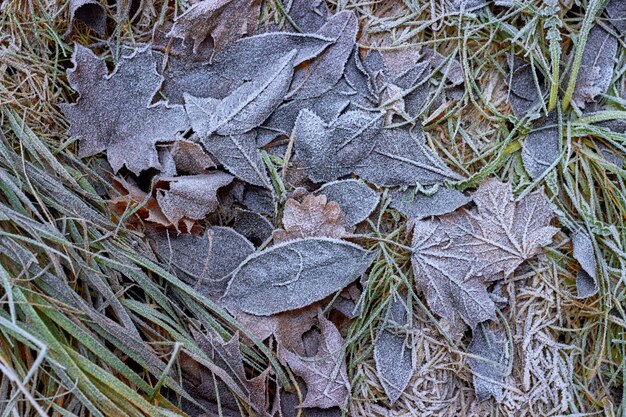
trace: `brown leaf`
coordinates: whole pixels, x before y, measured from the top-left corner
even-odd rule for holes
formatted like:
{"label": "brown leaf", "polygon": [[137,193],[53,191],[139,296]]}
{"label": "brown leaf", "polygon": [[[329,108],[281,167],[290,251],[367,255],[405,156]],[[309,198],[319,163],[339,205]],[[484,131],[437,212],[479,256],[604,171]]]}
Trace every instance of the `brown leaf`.
{"label": "brown leaf", "polygon": [[339,238],[347,233],[344,224],[344,216],[338,204],[334,202],[328,202],[326,195],[311,195],[306,196],[301,204],[293,199],[289,199],[286,204],[283,213],[283,225],[284,229],[274,231],[274,242],[279,243],[295,239],[307,237],[326,237]]}
{"label": "brown leaf", "polygon": [[303,357],[295,354],[285,349],[281,349],[281,355],[295,374],[303,378],[307,387],[307,394],[300,407],[306,408],[310,407],[329,408],[337,406],[342,408],[349,395],[349,387],[344,354],[342,349],[343,339],[334,325],[320,313],[318,317],[321,336],[317,355],[310,357]]}
{"label": "brown leaf", "polygon": [[214,211],[218,206],[218,202],[216,194],[218,189],[229,184],[233,180],[232,176],[223,172],[216,171],[209,173],[200,175],[188,176],[182,176],[170,178],[160,178],[154,185],[157,202],[166,218],[174,225],[178,225],[182,219],[201,220],[208,214]]}
{"label": "brown leaf", "polygon": [[190,175],[204,174],[208,169],[217,167],[212,158],[206,153],[200,144],[184,139],[175,142],[172,149],[172,154],[176,167],[177,172]]}
{"label": "brown leaf", "polygon": [[207,37],[211,36],[215,50],[220,51],[244,35],[252,33],[256,28],[260,9],[258,0],[204,0],[195,4],[176,19],[174,25],[167,36],[187,40],[192,39],[194,43],[193,52],[197,52],[199,47]]}

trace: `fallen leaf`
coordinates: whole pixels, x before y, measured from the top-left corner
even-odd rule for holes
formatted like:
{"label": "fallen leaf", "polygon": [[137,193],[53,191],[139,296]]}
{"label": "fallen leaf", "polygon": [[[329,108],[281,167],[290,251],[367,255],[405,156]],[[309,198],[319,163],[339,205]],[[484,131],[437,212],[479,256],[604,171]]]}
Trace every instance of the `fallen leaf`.
{"label": "fallen leaf", "polygon": [[340,290],[359,277],[367,270],[372,259],[369,253],[355,244],[332,239],[315,237],[289,241],[259,252],[249,258],[237,269],[222,300],[228,304],[236,304],[239,309],[250,314],[265,316],[304,307],[322,299]]}
{"label": "fallen leaf", "polygon": [[377,206],[380,199],[380,195],[365,184],[357,180],[351,179],[331,182],[325,184],[316,191],[315,194],[321,194],[326,196],[329,201],[338,204],[343,214],[343,225],[350,227],[355,225],[367,219]]}
{"label": "fallen leaf", "polygon": [[618,33],[623,34],[626,30],[626,4],[621,0],[609,0],[606,5],[604,10],[608,17],[609,22],[614,26]]}
{"label": "fallen leaf", "polygon": [[573,256],[578,262],[581,268],[577,273],[576,281],[577,291],[577,298],[582,299],[595,295],[598,291],[597,274],[596,276],[597,264],[594,248],[591,240],[584,232],[577,232],[572,235],[573,251]]}
{"label": "fallen leaf", "polygon": [[241,134],[234,134],[226,136],[212,135],[202,140],[202,143],[223,166],[236,177],[250,184],[270,189],[272,188],[264,163],[256,146],[256,132],[253,131]]}
{"label": "fallen leaf", "polygon": [[415,371],[412,346],[407,345],[408,334],[404,328],[408,324],[406,307],[399,297],[390,303],[386,319],[380,327],[374,348],[374,356],[377,374],[391,405],[396,402],[408,384]]}
{"label": "fallen leaf", "polygon": [[493,396],[497,402],[502,402],[504,395],[504,384],[507,373],[507,366],[508,346],[504,332],[498,328],[495,332],[485,324],[473,330],[472,340],[468,348],[468,353],[476,356],[468,358],[468,361],[473,374],[474,385],[476,396],[479,401],[483,401]]}
{"label": "fallen leaf", "polygon": [[589,32],[582,57],[579,71],[577,75],[575,88],[572,97],[577,106],[584,110],[586,103],[593,102],[596,97],[607,92],[608,88],[613,76],[613,71],[618,45],[618,40],[611,34],[599,25],[595,25]]}
{"label": "fallen leaf", "polygon": [[72,30],[75,19],[82,21],[85,25],[101,36],[104,35],[106,27],[106,11],[102,3],[97,0],[69,0],[69,25],[68,32]]}
{"label": "fallen leaf", "polygon": [[338,13],[329,18],[317,33],[324,37],[332,38],[336,41],[311,62],[297,70],[294,74],[294,79],[290,90],[285,98],[298,99],[306,99],[320,96],[332,88],[339,80],[343,74],[346,63],[354,47],[358,28],[357,18],[354,12],[345,10]]}
{"label": "fallen leaf", "polygon": [[302,110],[299,115],[294,128],[296,150],[302,169],[306,172],[310,179],[316,182],[325,182],[335,180],[354,171],[355,166],[372,152],[382,129],[382,114],[359,111],[350,111],[342,115],[329,126],[319,116],[308,110]]}
{"label": "fallen leaf", "polygon": [[475,12],[486,6],[485,0],[448,0],[448,2],[453,11],[460,12]]}
{"label": "fallen leaf", "polygon": [[[524,116],[532,110],[537,108],[541,101],[545,88],[545,84],[543,76],[538,70],[534,70],[534,76],[532,65],[514,56],[512,59],[511,75],[509,81],[510,94],[509,95],[509,100],[512,110],[516,117],[520,118]],[[537,76],[537,82],[534,81]]]}
{"label": "fallen leaf", "polygon": [[205,174],[211,168],[216,168],[217,166],[211,157],[204,150],[200,144],[186,139],[181,139],[173,143],[171,153],[175,164],[177,173],[191,175]]}
{"label": "fallen leaf", "polygon": [[477,207],[477,214],[465,211],[442,217],[444,223],[456,249],[471,257],[476,272],[487,279],[498,277],[499,272],[509,276],[523,262],[541,252],[543,246],[550,244],[554,235],[559,229],[549,225],[555,215],[554,210],[541,189],[527,195],[518,201],[515,201],[510,184],[491,179],[483,183],[472,195],[473,200]]}
{"label": "fallen leaf", "polygon": [[310,194],[305,196],[302,204],[292,198],[288,200],[284,208],[282,221],[284,229],[276,230],[273,235],[274,243],[281,243],[286,241],[308,237],[320,237],[339,238],[347,233],[344,224],[344,218],[340,207],[336,202],[328,201],[326,195],[317,195]]}
{"label": "fallen leaf", "polygon": [[260,75],[256,80],[242,85],[222,100],[211,98],[200,98],[185,94],[185,107],[189,116],[194,131],[204,140],[214,133],[222,135],[233,135],[245,133],[262,124],[273,111],[282,101],[291,81],[293,70],[292,62],[296,54],[295,50],[291,52],[265,72]]}
{"label": "fallen leaf", "polygon": [[257,213],[269,215],[273,217],[276,210],[276,206],[275,197],[273,191],[268,189],[248,184],[246,184],[241,201],[247,208]]}
{"label": "fallen leaf", "polygon": [[223,227],[209,227],[204,235],[198,236],[183,234],[177,235],[172,233],[151,231],[147,232],[154,251],[165,265],[169,267],[177,276],[203,294],[212,298],[222,295],[228,283],[229,275],[249,256],[254,252],[254,246],[245,238],[231,228]]}
{"label": "fallen leaf", "polygon": [[455,58],[445,56],[431,48],[427,47],[423,47],[422,50],[423,60],[429,63],[433,69],[438,68],[441,73],[454,85],[459,85],[464,83],[464,74],[463,67],[459,61]]}
{"label": "fallen leaf", "polygon": [[345,362],[345,355],[343,351],[343,339],[334,325],[320,314],[318,318],[321,335],[318,353],[312,357],[303,357],[295,354],[285,349],[281,349],[281,355],[295,374],[304,379],[307,389],[306,397],[299,407],[303,408],[316,407],[325,409],[337,406],[343,407],[349,395],[349,385]]}
{"label": "fallen leaf", "polygon": [[196,53],[200,45],[207,37],[211,36],[215,50],[221,50],[244,35],[253,33],[256,29],[260,11],[259,0],[203,0],[193,5],[181,15],[177,17],[173,26],[167,36],[185,40],[193,39],[193,52]]}
{"label": "fallen leaf", "polygon": [[363,105],[375,106],[378,101],[377,97],[378,93],[374,88],[373,76],[369,73],[364,64],[361,60],[359,54],[358,46],[355,46],[344,70],[344,77],[347,82],[357,94],[357,101],[353,96],[352,101]]}
{"label": "fallen leaf", "polygon": [[235,215],[233,229],[245,237],[257,246],[270,239],[274,228],[273,224],[267,220],[264,216],[252,211],[240,209],[236,209]]}
{"label": "fallen leaf", "polygon": [[306,33],[310,33],[315,32],[326,23],[327,20],[330,13],[327,5],[324,0],[292,0],[289,10],[289,15],[296,24],[300,30]]}
{"label": "fallen leaf", "polygon": [[462,178],[448,168],[443,161],[426,146],[423,131],[417,126],[412,132],[405,128],[389,129],[383,129],[379,135],[379,139],[369,154],[355,167],[354,172],[366,180],[380,187],[403,186],[411,186],[418,183],[424,185],[433,185],[449,179],[457,180]]}
{"label": "fallen leaf", "polygon": [[[163,73],[165,79],[162,90],[171,103],[184,103],[183,93],[187,93],[195,97],[203,97],[224,98],[233,90],[247,81],[258,79],[260,74],[267,74],[268,66],[279,61],[292,51],[298,50],[291,65],[296,66],[317,56],[333,43],[334,39],[312,34],[300,34],[281,32],[274,32],[243,38],[233,44],[228,48],[215,56],[211,62],[192,62],[186,57],[168,57]],[[257,59],[261,56],[265,59]]]}
{"label": "fallen leaf", "polygon": [[73,68],[66,72],[71,87],[80,93],[80,97],[75,104],[63,103],[59,106],[70,122],[69,135],[80,139],[79,154],[80,158],[94,155],[106,150],[108,160],[114,172],[119,171],[124,165],[137,176],[142,171],[151,168],[160,168],[155,144],[160,141],[173,141],[176,133],[187,129],[188,121],[184,109],[180,106],[168,107],[161,102],[153,105],[151,103],[161,84],[162,78],[157,74],[155,62],[149,49],[140,49],[129,57],[122,58],[113,73],[109,75],[105,62],[97,57],[88,49],[77,44],[72,56]]}
{"label": "fallen leaf", "polygon": [[432,216],[436,216],[450,213],[467,204],[473,200],[469,197],[465,196],[462,192],[446,187],[440,187],[432,194],[425,194],[413,188],[404,191],[400,189],[394,189],[390,191],[391,199],[390,206],[410,218],[414,218],[420,220]]}
{"label": "fallen leaf", "polygon": [[551,167],[552,169],[561,156],[559,128],[557,124],[557,119],[553,116],[549,116],[538,121],[533,125],[533,129],[525,139],[522,145],[522,160],[525,168],[531,178],[535,180],[543,176]]}
{"label": "fallen leaf", "polygon": [[234,180],[232,176],[223,172],[214,171],[206,174],[190,176],[181,176],[169,178],[159,178],[154,187],[157,201],[164,215],[173,224],[177,226],[182,219],[200,220],[218,208],[218,202],[216,193],[218,189],[229,184]]}
{"label": "fallen leaf", "polygon": [[451,321],[455,321],[455,317],[459,315],[473,329],[478,323],[495,318],[495,306],[488,293],[486,287],[476,274],[472,267],[474,262],[471,254],[467,254],[455,249],[454,243],[446,234],[446,227],[437,220],[415,222],[412,245],[413,253],[411,258],[416,287],[425,294],[429,306],[433,312]]}

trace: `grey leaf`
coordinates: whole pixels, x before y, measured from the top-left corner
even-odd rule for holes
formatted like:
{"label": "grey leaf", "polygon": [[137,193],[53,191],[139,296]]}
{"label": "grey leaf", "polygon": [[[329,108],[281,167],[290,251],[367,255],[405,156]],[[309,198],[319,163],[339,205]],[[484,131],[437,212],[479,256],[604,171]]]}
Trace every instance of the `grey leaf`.
{"label": "grey leaf", "polygon": [[560,144],[559,130],[556,119],[550,116],[535,123],[532,130],[525,139],[522,146],[522,159],[524,167],[532,179],[537,179],[543,176],[559,159],[561,155]]}
{"label": "grey leaf", "polygon": [[370,254],[358,246],[347,242],[325,238],[306,238],[286,242],[267,249],[252,256],[237,269],[222,300],[227,303],[235,303],[242,311],[256,315],[265,316],[305,307],[340,290],[361,276],[368,267],[372,259]]}
{"label": "grey leaf", "polygon": [[75,18],[82,21],[85,25],[100,35],[103,36],[106,28],[106,10],[100,1],[96,0],[69,0],[69,13],[70,17],[69,22],[69,30],[72,30]]}
{"label": "grey leaf", "polygon": [[312,34],[303,34],[276,32],[243,38],[236,42],[227,49],[214,57],[212,63],[206,62],[191,62],[186,58],[168,57],[167,64],[163,70],[163,75],[165,79],[162,90],[171,103],[184,103],[183,92],[196,97],[203,97],[224,98],[231,91],[240,86],[246,81],[258,79],[260,74],[266,74],[268,70],[268,63],[274,63],[281,60],[293,50],[298,50],[291,65],[296,66],[317,56],[333,43],[334,39]]}
{"label": "grey leaf", "polygon": [[314,193],[319,194],[323,194],[327,196],[328,200],[336,202],[339,206],[344,216],[344,224],[349,227],[357,224],[365,220],[374,210],[378,204],[380,199],[380,195],[365,184],[357,180],[351,179],[332,182],[325,184]]}
{"label": "grey leaf", "polygon": [[187,234],[176,235],[165,232],[149,232],[149,237],[154,250],[161,260],[173,269],[177,276],[190,285],[211,296],[220,296],[226,288],[229,274],[241,263],[254,252],[254,246],[246,239],[238,233],[228,227],[209,227],[204,235],[198,236]]}
{"label": "grey leaf", "polygon": [[358,46],[355,46],[352,53],[346,65],[344,72],[344,77],[346,81],[358,94],[353,100],[358,104],[373,106],[378,102],[377,97],[377,92],[373,87],[373,81],[372,77],[361,60],[359,55]]}
{"label": "grey leaf", "polygon": [[296,99],[305,99],[320,96],[332,88],[339,80],[343,74],[344,68],[354,46],[358,27],[357,19],[353,11],[342,11],[329,18],[326,24],[318,30],[319,35],[335,39],[332,45],[305,67],[298,69],[295,73],[291,89],[286,97]]}
{"label": "grey leaf", "polygon": [[222,135],[233,135],[245,133],[260,125],[282,101],[291,81],[293,70],[292,62],[297,52],[292,51],[265,73],[261,74],[257,80],[244,84],[222,100],[211,98],[197,98],[185,93],[185,106],[193,128],[202,140],[215,133]]}
{"label": "grey leaf", "polygon": [[247,184],[243,193],[242,200],[241,202],[249,209],[255,212],[272,216],[274,215],[276,208],[273,189],[271,190],[253,185]]}
{"label": "grey leaf", "polygon": [[538,79],[540,90],[538,90],[533,74],[533,67],[528,63],[514,56],[511,71],[512,72],[509,84],[510,91],[509,100],[512,110],[516,117],[522,117],[539,105],[545,88],[545,85],[542,74],[537,70],[534,71]]}
{"label": "grey leaf", "polygon": [[596,97],[607,92],[609,86],[613,76],[613,71],[618,45],[617,39],[599,25],[595,25],[590,31],[588,35],[583,54],[579,71],[577,76],[575,89],[572,97],[577,106],[584,109],[587,102],[593,102]]}
{"label": "grey leaf", "polygon": [[626,3],[622,0],[609,0],[604,10],[607,15],[608,15],[609,19],[608,19],[618,32],[618,33],[623,34],[626,30]]}
{"label": "grey leaf", "polygon": [[589,237],[584,232],[577,232],[572,235],[573,251],[573,256],[579,263],[581,267],[577,274],[576,284],[578,293],[577,298],[582,299],[595,295],[598,291],[597,277],[596,273],[597,265],[593,244]]}
{"label": "grey leaf", "polygon": [[430,216],[435,216],[450,213],[467,204],[473,200],[465,195],[461,192],[450,188],[440,187],[433,195],[427,195],[422,193],[413,188],[403,191],[400,189],[395,189],[391,190],[391,201],[390,206],[410,218],[415,218],[420,220]]}
{"label": "grey leaf", "polygon": [[245,237],[258,246],[270,238],[274,229],[274,225],[267,220],[264,216],[252,211],[236,209],[233,229]]}
{"label": "grey leaf", "polygon": [[427,82],[424,82],[425,78],[429,73],[427,71],[429,67],[428,63],[421,63],[414,66],[393,80],[393,85],[397,86],[403,90],[402,98],[404,103],[404,110],[411,118],[415,118],[426,103],[429,93],[429,86]]}
{"label": "grey leaf", "polygon": [[75,104],[61,103],[61,109],[70,121],[69,134],[80,140],[79,157],[91,156],[106,150],[108,160],[115,173],[124,166],[137,175],[142,171],[151,168],[160,168],[155,143],[174,140],[177,132],[187,129],[188,120],[183,108],[179,106],[168,107],[162,103],[151,104],[154,96],[161,84],[162,78],[157,74],[155,61],[149,49],[138,50],[132,56],[123,58],[110,76],[106,64],[85,47],[76,44],[72,58],[75,67],[67,71],[70,86],[80,93],[80,97]]}
{"label": "grey leaf", "polygon": [[388,397],[391,404],[395,403],[402,393],[408,384],[415,370],[412,358],[413,354],[411,346],[407,346],[408,333],[402,331],[402,327],[407,326],[407,318],[406,307],[400,298],[393,300],[389,307],[389,312],[390,320],[383,324],[377,338],[374,348],[374,356],[376,367],[378,377]]}
{"label": "grey leaf", "polygon": [[209,150],[214,157],[230,172],[238,178],[251,184],[271,189],[271,185],[265,169],[265,165],[257,148],[255,138],[257,133],[253,131],[244,134],[224,136],[216,135],[212,135],[201,141],[205,148]]}
{"label": "grey leaf", "polygon": [[154,186],[156,190],[156,199],[164,215],[172,224],[177,225],[181,220],[186,219],[201,220],[209,213],[213,212],[218,206],[218,202],[216,194],[218,189],[229,184],[233,180],[232,176],[223,172],[215,171],[206,174],[190,176],[181,176],[170,178],[161,178],[156,182]]}
{"label": "grey leaf", "polygon": [[461,85],[464,81],[464,72],[463,67],[459,61],[453,57],[450,58],[443,55],[431,48],[427,47],[423,47],[422,50],[424,60],[430,63],[432,68],[440,67],[440,70],[449,81],[454,85]]}
{"label": "grey leaf", "polygon": [[487,325],[483,325],[473,330],[472,341],[468,348],[468,353],[478,356],[478,358],[469,358],[468,361],[473,373],[474,386],[476,395],[479,401],[483,401],[493,396],[497,402],[501,402],[504,397],[504,384],[507,371],[507,358],[508,354],[506,337],[503,331],[499,329],[495,331],[491,330]]}
{"label": "grey leaf", "polygon": [[486,5],[485,0],[448,0],[449,4],[453,11],[460,12],[476,12],[482,8]]}
{"label": "grey leaf", "polygon": [[380,187],[391,186],[410,186],[419,183],[423,185],[432,185],[447,179],[460,179],[461,177],[452,171],[426,146],[421,128],[416,127],[414,133],[405,128],[391,129],[383,129],[373,150],[354,169],[355,173],[370,182]]}
{"label": "grey leaf", "polygon": [[351,111],[341,115],[332,125],[327,125],[321,118],[311,111],[303,110],[299,115],[294,128],[296,151],[302,167],[311,180],[318,182],[325,182],[334,180],[353,171],[355,166],[369,154],[374,147],[382,129],[382,115],[375,113],[368,113],[360,111]]}
{"label": "grey leaf", "polygon": [[258,146],[264,146],[279,136],[290,136],[298,116],[301,110],[306,109],[310,110],[315,113],[326,122],[330,123],[339,116],[340,112],[347,108],[350,103],[351,99],[356,93],[342,79],[333,88],[322,95],[311,99],[295,100],[285,103],[279,106],[266,121],[260,130],[257,142]]}
{"label": "grey leaf", "polygon": [[495,318],[495,306],[488,293],[486,287],[476,276],[472,268],[474,260],[471,254],[465,254],[459,251],[449,250],[450,240],[445,234],[445,230],[439,221],[417,221],[414,228],[412,245],[413,253],[411,258],[416,286],[421,291],[425,294],[430,308],[437,314],[453,322],[457,314],[473,329],[478,323]]}
{"label": "grey leaf", "polygon": [[324,0],[293,0],[289,9],[289,14],[292,19],[304,33],[309,33],[315,32],[326,23],[329,13],[328,6]]}

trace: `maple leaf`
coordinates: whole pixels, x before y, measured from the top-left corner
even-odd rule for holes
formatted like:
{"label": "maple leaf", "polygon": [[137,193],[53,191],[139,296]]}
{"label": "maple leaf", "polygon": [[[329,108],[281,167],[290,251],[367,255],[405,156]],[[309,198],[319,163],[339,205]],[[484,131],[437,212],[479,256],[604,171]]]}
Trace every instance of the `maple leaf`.
{"label": "maple leaf", "polygon": [[311,237],[278,244],[251,256],[237,268],[221,301],[235,306],[244,312],[264,316],[301,308],[321,300],[345,287],[360,277],[368,268],[372,260],[372,254],[352,243],[328,238]]}
{"label": "maple leaf", "polygon": [[457,250],[446,233],[446,228],[437,220],[430,221],[417,221],[414,226],[412,248],[413,246],[412,262],[416,287],[425,294],[429,306],[437,314],[453,322],[457,314],[470,326],[474,327],[480,322],[491,319],[495,319],[495,306],[488,293],[486,287],[478,277],[472,267],[474,260],[471,254],[467,254]]}
{"label": "maple leaf", "polygon": [[575,88],[572,97],[577,106],[584,109],[587,102],[591,102],[598,96],[607,92],[609,86],[613,76],[614,62],[618,47],[618,40],[611,34],[599,25],[595,25],[589,32],[584,48],[579,71],[577,75]]}
{"label": "maple leaf", "polygon": [[295,239],[307,237],[320,236],[335,238],[339,238],[347,233],[344,224],[344,218],[340,207],[336,202],[328,201],[326,195],[321,195],[317,196],[310,194],[305,196],[302,203],[290,198],[284,208],[282,221],[284,230],[276,230],[273,235],[275,244]]}
{"label": "maple leaf", "polygon": [[75,68],[67,70],[69,85],[81,95],[75,104],[64,103],[59,106],[70,122],[69,135],[80,139],[79,157],[91,156],[106,150],[108,160],[114,172],[118,171],[125,165],[129,170],[137,175],[142,171],[151,168],[160,168],[155,144],[160,141],[173,141],[176,133],[187,129],[188,121],[183,107],[179,106],[167,107],[164,103],[150,104],[163,79],[156,71],[156,64],[149,49],[145,48],[137,51],[131,56],[122,58],[114,71],[109,76],[105,62],[98,58],[87,48],[76,44],[72,59]]}
{"label": "maple leaf", "polygon": [[197,52],[199,47],[209,35],[213,40],[214,50],[221,50],[244,35],[255,31],[260,11],[259,0],[203,0],[193,5],[181,15],[177,17],[173,26],[167,36],[184,40],[193,39],[193,53]]}
{"label": "maple leaf", "polygon": [[295,354],[285,349],[281,349],[281,355],[295,374],[301,377],[306,382],[307,392],[304,400],[299,406],[303,408],[316,407],[324,409],[337,406],[343,407],[349,395],[349,385],[345,362],[345,355],[342,348],[343,339],[335,326],[320,313],[318,319],[321,336],[317,355],[310,357],[303,357]]}
{"label": "maple leaf", "polygon": [[177,226],[182,219],[200,220],[213,211],[219,206],[216,194],[218,189],[229,184],[233,180],[232,176],[223,172],[215,171],[205,174],[189,176],[167,177],[159,178],[154,185],[156,199],[164,215],[173,224]]}
{"label": "maple leaf", "polygon": [[408,384],[415,370],[413,358],[413,349],[407,345],[407,336],[406,332],[402,332],[402,327],[406,326],[408,321],[406,308],[400,297],[392,301],[389,306],[388,318],[381,326],[374,348],[374,356],[378,378],[381,382],[391,404],[395,403],[402,393]]}
{"label": "maple leaf", "polygon": [[542,190],[536,191],[515,202],[510,184],[491,179],[483,183],[472,196],[478,210],[477,214],[467,211],[442,217],[448,233],[451,237],[456,248],[472,258],[475,271],[488,279],[495,277],[500,273],[509,275],[523,262],[541,252],[542,247],[548,245],[559,229],[548,225],[554,216],[554,211]]}
{"label": "maple leaf", "polygon": [[245,133],[260,125],[282,101],[291,81],[293,70],[293,60],[296,55],[296,51],[292,51],[254,81],[242,85],[222,100],[211,98],[200,98],[185,94],[185,106],[194,130],[203,140],[215,133],[222,135],[232,135]]}
{"label": "maple leaf", "polygon": [[346,63],[354,47],[358,26],[356,15],[351,11],[344,10],[330,17],[316,34],[331,38],[336,41],[311,62],[307,65],[297,70],[290,90],[286,97],[292,99],[305,99],[320,96],[332,88],[339,80],[343,74]]}
{"label": "maple leaf", "polygon": [[343,225],[350,227],[355,225],[367,219],[377,206],[380,200],[380,195],[362,182],[354,179],[342,180],[327,183],[314,192],[319,195],[325,195],[329,201],[338,204],[343,214]]}
{"label": "maple leaf", "polygon": [[222,295],[228,283],[229,274],[241,263],[254,252],[254,246],[245,238],[235,231],[228,227],[209,227],[204,235],[198,236],[186,234],[177,235],[164,232],[146,231],[154,251],[162,261],[184,281],[206,295],[213,297]]}
{"label": "maple leaf", "polygon": [[508,351],[506,338],[504,332],[500,329],[494,331],[486,325],[482,325],[473,331],[472,340],[468,348],[468,352],[476,356],[468,359],[473,375],[474,384],[476,395],[479,401],[485,400],[491,396],[495,398],[497,402],[502,402],[504,395],[504,383],[507,372],[507,362]]}

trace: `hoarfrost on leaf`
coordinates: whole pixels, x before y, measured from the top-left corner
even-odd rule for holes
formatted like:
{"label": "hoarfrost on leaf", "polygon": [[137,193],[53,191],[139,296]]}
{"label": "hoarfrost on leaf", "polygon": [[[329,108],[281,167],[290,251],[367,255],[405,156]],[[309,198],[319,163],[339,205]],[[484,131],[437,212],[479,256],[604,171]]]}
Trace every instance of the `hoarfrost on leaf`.
{"label": "hoarfrost on leaf", "polygon": [[390,193],[392,200],[390,206],[410,218],[415,218],[419,220],[432,216],[436,216],[450,213],[467,204],[473,200],[461,192],[447,187],[440,187],[437,191],[432,194],[425,194],[413,188],[404,191],[400,189],[393,189]]}
{"label": "hoarfrost on leaf", "polygon": [[380,195],[364,183],[353,179],[330,182],[325,184],[314,193],[325,195],[329,200],[338,204],[344,216],[344,220],[343,224],[348,227],[353,226],[367,219],[377,206],[380,199]]}
{"label": "hoarfrost on leaf", "polygon": [[577,260],[581,267],[577,274],[576,280],[577,292],[577,297],[580,299],[587,298],[594,295],[598,292],[598,287],[596,271],[597,267],[597,263],[592,241],[584,232],[577,232],[572,236],[573,250],[573,257]]}
{"label": "hoarfrost on leaf", "polygon": [[479,401],[483,401],[493,396],[497,402],[501,402],[504,397],[504,384],[507,373],[507,364],[510,360],[508,357],[508,346],[504,332],[498,328],[495,332],[486,325],[482,325],[473,330],[473,335],[472,340],[468,348],[468,353],[477,356],[468,358],[469,364],[473,374],[474,385],[476,395]]}

